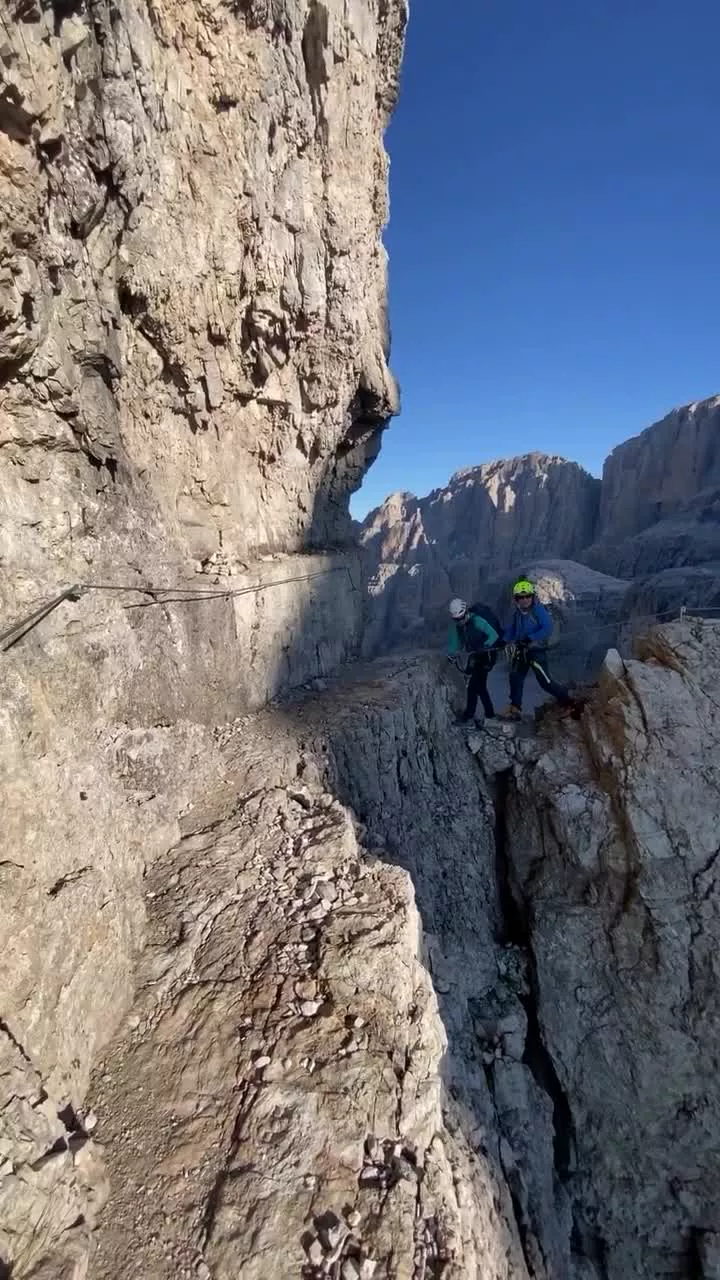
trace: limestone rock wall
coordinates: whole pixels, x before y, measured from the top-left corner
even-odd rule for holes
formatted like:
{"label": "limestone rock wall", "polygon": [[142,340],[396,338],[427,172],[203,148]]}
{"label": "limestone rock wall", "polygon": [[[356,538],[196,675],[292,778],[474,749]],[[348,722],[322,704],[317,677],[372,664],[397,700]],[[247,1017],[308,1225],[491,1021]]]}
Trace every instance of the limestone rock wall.
{"label": "limestone rock wall", "polygon": [[[13,623],[70,583],[110,584],[111,590],[63,607],[21,649],[31,663],[55,641],[56,682],[102,710],[102,720],[220,719],[329,668],[357,646],[360,609],[354,555],[331,581],[336,614],[328,615],[318,575],[342,562],[326,558],[348,542],[347,502],[374,453],[397,396],[387,367],[386,266],[380,233],[387,216],[387,162],[381,138],[396,92],[406,12],[403,0],[214,4],[43,4],[5,4],[0,119],[0,618]],[[256,600],[218,598],[217,589],[238,593],[270,581],[284,583]],[[205,595],[200,604],[183,602],[193,590]]]}
{"label": "limestone rock wall", "polygon": [[715,1135],[720,1104],[716,1068],[720,1030],[716,975],[720,921],[717,818],[720,807],[718,676],[720,672],[720,625],[709,622],[670,625],[638,641],[638,658],[625,661],[612,651],[606,659],[598,692],[580,719],[539,738],[530,766],[513,749],[503,758],[478,742],[479,757],[506,781],[501,852],[506,866],[515,937],[530,947],[533,958],[538,1025],[566,1104],[567,1161],[565,1185],[573,1206],[575,1248],[595,1273],[608,1278],[714,1276],[720,1227],[719,1174]]}
{"label": "limestone rock wall", "polygon": [[582,558],[604,571],[627,577],[650,576],[676,568],[715,562],[720,558],[720,396],[676,409],[662,420],[612,451],[603,468],[601,505],[596,538]]}
{"label": "limestone rock wall", "polygon": [[0,970],[0,1272],[78,1280],[86,1274],[87,1236],[106,1189],[83,1103],[91,1066],[131,1000],[146,918],[143,878],[179,837],[178,821],[224,773],[211,728],[302,683],[321,678],[358,649],[362,599],[346,506],[398,401],[387,363],[386,262],[380,234],[387,215],[387,162],[381,137],[395,98],[406,15],[405,0],[239,0],[238,4],[14,0],[1,5],[0,48],[0,631],[73,582],[94,588],[62,606],[0,659],[3,817],[0,850],[3,909]]}
{"label": "limestone rock wall", "polygon": [[706,495],[720,487],[720,396],[674,410],[662,420],[616,448],[606,460],[603,472],[598,530],[598,537],[616,540],[630,538],[693,503],[701,509]]}
{"label": "limestone rock wall", "polygon": [[578,557],[603,572],[639,580],[639,591],[646,599],[671,600],[673,605],[707,605],[707,573],[713,575],[710,596],[720,587],[717,565],[720,560],[720,396],[676,409],[660,421],[613,450],[604,465],[598,526],[592,545]]}
{"label": "limestone rock wall", "polygon": [[452,565],[470,561],[473,573],[510,568],[525,556],[553,553],[562,558],[592,537],[599,498],[599,483],[575,463],[540,454],[528,455],[458,471],[446,488],[433,491],[426,499],[416,499],[411,495],[394,494],[363,523],[361,543],[378,548],[381,560],[413,552],[421,563],[423,552],[430,556],[433,546],[448,552]]}
{"label": "limestone rock wall", "polygon": [[21,580],[4,586],[22,595],[22,578],[41,584],[120,561],[131,566],[153,555],[245,565],[258,553],[328,546],[347,537],[347,496],[359,482],[396,398],[386,363],[385,258],[379,235],[387,214],[387,167],[381,136],[395,97],[405,15],[404,3],[297,0],[200,6],[191,3],[54,6],[34,2],[6,7],[0,150],[3,292],[2,367],[3,564]]}

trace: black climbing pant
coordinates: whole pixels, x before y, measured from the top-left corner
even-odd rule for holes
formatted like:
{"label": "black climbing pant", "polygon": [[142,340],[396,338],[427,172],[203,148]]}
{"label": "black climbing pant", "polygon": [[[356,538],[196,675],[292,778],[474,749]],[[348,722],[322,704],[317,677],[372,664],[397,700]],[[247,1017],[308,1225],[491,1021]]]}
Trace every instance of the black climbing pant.
{"label": "black climbing pant", "polygon": [[521,709],[524,683],[528,672],[532,670],[540,687],[564,705],[568,705],[571,701],[567,688],[553,680],[549,674],[546,650],[536,648],[525,648],[520,645],[513,660],[510,672],[510,699],[512,706]]}
{"label": "black climbing pant", "polygon": [[469,681],[467,691],[467,698],[464,719],[469,721],[474,717],[477,705],[478,698],[480,698],[486,717],[493,717],[495,713],[492,701],[487,688],[487,681],[489,673],[497,662],[497,652],[489,651],[470,655],[468,666]]}

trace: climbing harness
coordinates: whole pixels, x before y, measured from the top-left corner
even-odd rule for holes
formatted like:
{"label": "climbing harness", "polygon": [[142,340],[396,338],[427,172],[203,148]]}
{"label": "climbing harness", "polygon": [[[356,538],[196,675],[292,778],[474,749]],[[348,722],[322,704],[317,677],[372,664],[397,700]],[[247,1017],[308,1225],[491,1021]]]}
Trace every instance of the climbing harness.
{"label": "climbing harness", "polygon": [[511,670],[517,670],[526,664],[528,650],[527,646],[519,642],[512,642],[505,645],[505,653],[508,665]]}
{"label": "climbing harness", "polygon": [[470,655],[468,654],[457,654],[453,655],[449,655],[449,662],[464,676],[470,674],[470,668],[468,662]]}

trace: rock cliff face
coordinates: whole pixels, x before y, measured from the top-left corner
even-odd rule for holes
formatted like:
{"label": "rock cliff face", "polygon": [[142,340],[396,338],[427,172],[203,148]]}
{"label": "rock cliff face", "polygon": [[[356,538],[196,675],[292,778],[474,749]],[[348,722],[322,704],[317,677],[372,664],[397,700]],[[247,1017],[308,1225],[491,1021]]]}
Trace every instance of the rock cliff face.
{"label": "rock cliff face", "polygon": [[3,750],[2,901],[0,984],[0,1274],[84,1277],[89,1233],[104,1191],[101,1167],[82,1114],[90,1069],[133,995],[135,954],[144,936],[143,876],[179,837],[178,818],[223,775],[209,727],[331,669],[358,648],[361,597],[346,508],[397,400],[386,362],[385,254],[379,237],[388,209],[382,132],[394,101],[406,14],[404,0],[243,0],[233,5],[14,2],[3,5],[0,114],[0,604],[3,629],[72,582],[112,587],[64,604],[18,646],[0,655]]}
{"label": "rock cliff face", "polygon": [[717,606],[720,595],[720,396],[672,411],[666,418],[617,448],[604,463],[598,528],[593,546],[579,553],[581,559],[594,568],[634,580],[627,599],[627,613],[639,610],[648,613],[677,609],[679,605],[708,609]]}
{"label": "rock cliff face", "polygon": [[579,723],[557,737],[536,742],[537,759],[530,770],[513,745],[504,756],[478,738],[478,757],[502,782],[502,824],[499,854],[505,864],[513,939],[531,947],[539,1030],[568,1108],[565,1114],[565,1185],[572,1200],[575,1245],[602,1278],[717,1275],[720,1216],[718,1155],[713,1138],[720,1104],[716,1066],[719,1026],[716,970],[720,929],[717,814],[720,810],[719,715],[716,688],[720,667],[720,625],[708,622],[666,627],[640,644],[641,660],[622,661],[617,653],[607,655],[598,692]]}
{"label": "rock cliff face", "polygon": [[[613,547],[633,539],[656,526],[655,537],[664,541],[664,563],[653,567],[664,568],[694,560],[673,559],[673,554],[684,555],[681,545],[674,552],[668,541],[675,520],[679,525],[691,518],[699,525],[714,524],[718,540],[718,504],[720,497],[720,396],[673,411],[661,421],[613,451],[604,466],[597,538],[611,544],[607,549],[599,548],[595,554],[610,560]],[[628,548],[615,552],[621,556],[631,554]],[[711,559],[703,545],[703,559]],[[715,544],[715,556],[720,545],[719,539]],[[713,531],[709,528],[704,531],[710,536]]]}
{"label": "rock cliff face", "polygon": [[511,568],[525,557],[552,554],[563,558],[593,538],[600,484],[576,464],[539,453],[458,471],[447,486],[418,501],[411,495],[395,494],[367,518],[362,531],[361,544],[374,548],[382,560],[405,556],[420,564],[439,555],[446,570],[475,575]]}
{"label": "rock cliff face", "polygon": [[[347,495],[358,484],[396,398],[386,364],[385,255],[378,235],[386,217],[386,163],[381,134],[394,100],[405,16],[404,3],[255,1],[203,10],[193,4],[53,6],[32,2],[6,12],[0,151],[3,280],[2,374],[4,561],[13,568],[21,535],[24,571],[37,585],[117,562],[136,568],[154,552],[237,566],[261,552],[324,547],[347,535]],[[52,511],[42,501],[48,481],[53,489]]]}
{"label": "rock cliff face", "polygon": [[[646,577],[684,566],[697,566],[720,560],[720,397],[716,397],[673,411],[666,418],[614,450],[604,465],[600,512],[596,540],[582,558],[603,571],[630,577]],[[670,576],[665,590],[673,584]]]}

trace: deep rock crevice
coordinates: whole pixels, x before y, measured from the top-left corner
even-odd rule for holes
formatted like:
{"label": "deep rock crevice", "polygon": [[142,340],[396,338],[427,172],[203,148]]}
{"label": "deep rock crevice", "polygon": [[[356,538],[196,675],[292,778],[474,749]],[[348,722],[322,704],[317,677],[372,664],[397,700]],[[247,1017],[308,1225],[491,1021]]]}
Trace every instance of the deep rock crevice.
{"label": "deep rock crevice", "polygon": [[[505,814],[511,784],[508,770],[487,786],[463,753],[463,736],[452,727],[442,690],[431,694],[432,670],[417,662],[384,670],[401,685],[396,710],[384,705],[357,704],[345,731],[341,723],[331,727],[329,783],[360,818],[370,847],[378,845],[378,856],[403,866],[413,880],[426,940],[425,949],[448,1039],[448,1058],[445,1072],[447,1116],[459,1107],[455,1121],[468,1138],[489,1125],[509,1150],[517,1136],[512,1119],[503,1124],[509,1096],[532,1079],[537,1106],[548,1108],[549,1126],[534,1132],[532,1111],[525,1111],[519,1124],[531,1154],[519,1150],[517,1167],[509,1167],[496,1146],[496,1174],[514,1204],[513,1214],[529,1274],[538,1275],[538,1258],[549,1277],[570,1261],[569,1225],[553,1206],[565,1193],[554,1185],[566,1183],[572,1166],[572,1123],[567,1102],[542,1039],[527,948],[528,932],[523,906],[511,890]],[[505,957],[518,958],[530,982],[503,977]],[[511,1085],[501,1080],[497,1101],[494,1087],[495,1071],[505,1069]],[[459,774],[448,796],[448,768]],[[491,1042],[503,1056],[488,1064]],[[455,831],[446,829],[454,802]],[[370,764],[378,752],[382,777]]]}
{"label": "deep rock crevice", "polygon": [[532,927],[530,917],[530,906],[513,883],[514,876],[508,828],[508,811],[514,800],[512,769],[504,769],[494,775],[492,786],[495,815],[494,837],[495,841],[495,860],[501,921],[500,942],[519,948],[527,957],[528,990],[519,996],[527,1017],[527,1030],[523,1061],[530,1069],[538,1085],[552,1101],[554,1133],[554,1164],[559,1180],[564,1183],[568,1181],[574,1166],[574,1133],[572,1117],[567,1097],[561,1085],[551,1056],[544,1041],[538,1013],[539,1002],[537,966],[532,948]]}

